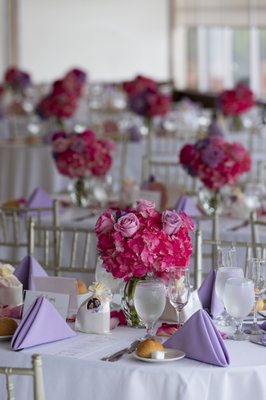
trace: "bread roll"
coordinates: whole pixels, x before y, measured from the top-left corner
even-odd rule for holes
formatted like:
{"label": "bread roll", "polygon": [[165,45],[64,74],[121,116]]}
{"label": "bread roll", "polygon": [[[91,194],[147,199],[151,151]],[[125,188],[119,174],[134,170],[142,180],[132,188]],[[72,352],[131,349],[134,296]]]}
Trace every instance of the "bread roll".
{"label": "bread roll", "polygon": [[81,280],[79,279],[77,279],[77,293],[80,294],[86,294],[88,292],[86,284]]}
{"label": "bread roll", "polygon": [[141,357],[146,358],[151,358],[151,356],[152,352],[157,351],[164,351],[164,347],[162,344],[162,343],[155,339],[146,339],[139,344],[136,350],[136,354]]}
{"label": "bread roll", "polygon": [[13,335],[17,328],[17,323],[14,319],[8,318],[0,318],[0,336],[8,336]]}

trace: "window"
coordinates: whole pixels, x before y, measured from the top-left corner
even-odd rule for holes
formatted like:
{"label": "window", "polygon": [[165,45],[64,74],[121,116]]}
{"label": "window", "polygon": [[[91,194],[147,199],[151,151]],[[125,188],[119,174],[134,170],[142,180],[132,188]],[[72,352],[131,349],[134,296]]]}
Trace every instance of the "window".
{"label": "window", "polygon": [[[195,89],[202,91],[218,92],[225,88],[230,88],[240,81],[247,83],[258,96],[266,96],[266,0],[174,0],[176,12],[175,25],[172,32],[176,36],[181,32],[184,43],[186,59],[182,60],[178,57],[178,47],[174,51],[173,61],[184,64],[183,68],[173,69],[177,72],[174,78],[177,88],[179,88],[180,79],[177,74],[183,70],[183,80],[188,88]],[[176,43],[181,43],[177,38]]]}

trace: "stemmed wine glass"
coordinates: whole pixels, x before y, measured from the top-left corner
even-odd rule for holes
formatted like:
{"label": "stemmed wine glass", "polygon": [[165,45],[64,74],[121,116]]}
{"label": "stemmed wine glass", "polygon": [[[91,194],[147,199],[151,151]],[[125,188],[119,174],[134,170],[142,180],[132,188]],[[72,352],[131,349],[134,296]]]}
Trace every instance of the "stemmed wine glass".
{"label": "stemmed wine glass", "polygon": [[263,293],[266,289],[266,259],[250,258],[247,263],[246,278],[247,278],[253,281],[254,285],[255,297],[254,309],[253,314],[253,322],[250,328],[245,331],[246,333],[254,335],[260,335],[265,333],[259,326],[257,322],[257,306],[258,300]]}
{"label": "stemmed wine glass", "polygon": [[189,268],[178,269],[178,277],[173,270],[170,274],[170,278],[168,284],[168,294],[169,300],[173,307],[175,308],[177,316],[177,324],[181,324],[180,318],[180,314],[183,309],[188,302],[190,295],[190,283]]}
{"label": "stemmed wine glass", "polygon": [[[223,302],[223,297],[226,281],[230,278],[236,277],[240,277],[242,278],[244,277],[244,273],[242,268],[234,267],[220,267],[217,271],[215,285],[215,290],[218,298]],[[224,312],[219,316],[221,317],[217,320],[217,324],[223,326],[227,326],[231,325],[232,321],[225,309]]]}
{"label": "stemmed wine glass", "polygon": [[242,327],[243,318],[247,316],[250,312],[254,304],[255,297],[254,288],[254,284],[252,280],[241,277],[234,278],[230,278],[226,280],[223,296],[224,304],[227,311],[234,319],[236,323],[236,330],[230,338],[236,340],[248,340],[250,337],[243,332]]}
{"label": "stemmed wine glass", "polygon": [[165,308],[166,300],[165,285],[161,280],[149,277],[144,280],[140,280],[137,284],[135,289],[134,298],[134,305],[137,313],[141,319],[144,323],[146,328],[146,334],[145,338],[153,337],[153,329],[157,321],[162,314]]}
{"label": "stemmed wine glass", "polygon": [[217,252],[218,250],[218,268],[223,267],[237,267],[236,254],[236,248],[234,247],[218,247]]}

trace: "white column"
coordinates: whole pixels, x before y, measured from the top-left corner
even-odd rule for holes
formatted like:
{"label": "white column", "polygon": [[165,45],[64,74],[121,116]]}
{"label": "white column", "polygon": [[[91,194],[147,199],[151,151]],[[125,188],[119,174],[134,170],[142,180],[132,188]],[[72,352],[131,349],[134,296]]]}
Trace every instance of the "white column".
{"label": "white column", "polygon": [[177,88],[181,90],[187,88],[187,40],[186,29],[182,26],[180,26],[175,29],[174,34],[174,53],[173,51],[174,57],[174,78]]}
{"label": "white column", "polygon": [[260,69],[260,59],[259,38],[259,32],[257,28],[255,27],[251,27],[250,32],[250,87],[253,91],[255,94],[259,94],[260,90],[260,80],[261,76]]}
{"label": "white column", "polygon": [[198,67],[198,90],[204,92],[208,90],[208,62],[207,41],[207,31],[205,27],[199,27],[198,30],[197,41],[198,41],[197,45]]}
{"label": "white column", "polygon": [[223,49],[224,61],[224,85],[226,89],[231,88],[234,86],[233,75],[234,68],[233,53],[233,33],[231,28],[224,28],[224,39],[222,45]]}

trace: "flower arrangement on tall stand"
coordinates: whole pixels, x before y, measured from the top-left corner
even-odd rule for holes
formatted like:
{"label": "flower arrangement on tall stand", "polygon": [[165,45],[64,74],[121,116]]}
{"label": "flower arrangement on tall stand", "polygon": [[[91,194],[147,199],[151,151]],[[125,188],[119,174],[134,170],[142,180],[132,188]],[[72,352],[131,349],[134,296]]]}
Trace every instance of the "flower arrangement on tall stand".
{"label": "flower arrangement on tall stand", "polygon": [[242,123],[241,115],[252,107],[255,103],[255,101],[253,93],[248,86],[240,82],[234,89],[228,90],[223,91],[220,95],[218,99],[218,107],[226,117],[229,117],[231,124],[231,130],[239,131],[243,128]]}
{"label": "flower arrangement on tall stand", "polygon": [[167,95],[160,93],[158,85],[153,79],[139,75],[135,79],[131,81],[127,81],[123,83],[123,90],[127,93],[128,101],[128,106],[130,110],[136,114],[144,117],[148,133],[149,138],[148,142],[148,146],[150,146],[150,138],[152,130],[152,121],[153,117],[166,115],[171,109],[171,98]]}
{"label": "flower arrangement on tall stand", "polygon": [[5,71],[3,83],[3,99],[3,108],[5,113],[11,115],[25,115],[27,111],[25,107],[25,102],[27,90],[32,86],[31,77],[27,72],[21,70],[16,67],[10,67]]}
{"label": "flower arrangement on tall stand", "polygon": [[64,124],[65,120],[73,116],[77,110],[79,101],[86,83],[87,76],[84,71],[77,69],[72,69],[61,79],[55,81],[53,84],[50,92],[40,100],[36,107],[36,113],[41,119],[49,121],[50,125],[53,130],[65,128]]}
{"label": "flower arrangement on tall stand", "polygon": [[100,216],[96,223],[95,229],[98,240],[98,245],[97,245],[104,268],[116,278],[123,278],[126,282],[125,289],[122,302],[122,306],[129,326],[138,326],[140,321],[135,309],[133,300],[135,287],[139,279],[145,277],[149,274],[167,281],[170,272],[175,266],[177,276],[180,276],[181,266],[188,266],[192,250],[192,244],[189,232],[193,231],[193,221],[183,212],[179,212],[167,210],[162,213],[155,210],[155,206],[153,202],[143,200],[139,200],[136,207],[125,210],[108,210]]}
{"label": "flower arrangement on tall stand", "polygon": [[209,201],[209,206],[204,207],[205,211],[210,214],[217,210],[219,203],[221,188],[226,185],[232,185],[238,182],[242,174],[248,172],[251,167],[251,159],[249,154],[241,143],[235,143],[227,142],[222,136],[211,136],[207,138],[198,140],[195,144],[186,144],[181,150],[179,156],[180,163],[187,172],[193,177],[197,177],[201,180],[205,187],[211,191],[211,195]]}
{"label": "flower arrangement on tall stand", "polygon": [[114,149],[114,143],[108,139],[104,140],[97,139],[95,133],[89,130],[87,130],[81,133],[67,133],[63,131],[55,132],[52,138],[52,146],[53,156],[57,167],[60,173],[69,177],[75,179],[74,186],[75,190],[74,195],[75,204],[80,207],[88,205],[88,195],[85,184],[87,179],[91,177],[104,177],[110,169],[112,164],[112,152]]}

